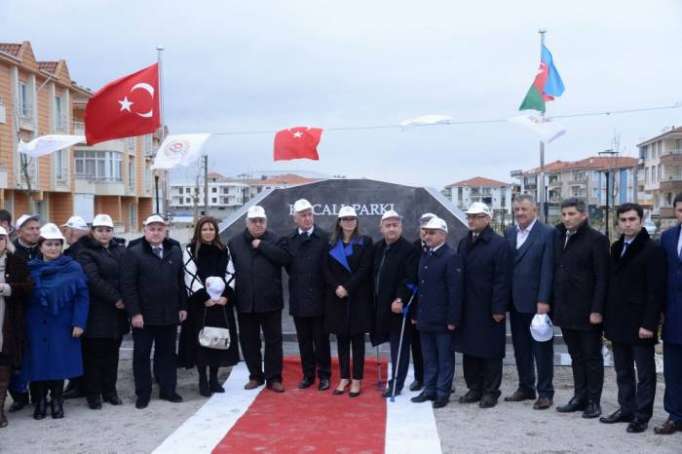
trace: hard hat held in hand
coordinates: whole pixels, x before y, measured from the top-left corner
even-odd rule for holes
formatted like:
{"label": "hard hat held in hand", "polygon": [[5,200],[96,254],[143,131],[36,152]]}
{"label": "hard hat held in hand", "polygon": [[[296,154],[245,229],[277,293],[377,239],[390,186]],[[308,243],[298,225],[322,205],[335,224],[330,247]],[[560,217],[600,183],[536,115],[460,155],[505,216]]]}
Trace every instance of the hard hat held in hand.
{"label": "hard hat held in hand", "polygon": [[225,284],[224,280],[219,277],[215,276],[211,276],[206,279],[205,286],[206,290],[211,300],[217,301],[222,295],[225,288]]}
{"label": "hard hat held in hand", "polygon": [[554,335],[554,328],[553,324],[551,320],[547,314],[536,314],[533,318],[531,322],[530,329],[531,334],[534,340],[538,342],[544,342],[548,341],[552,339]]}

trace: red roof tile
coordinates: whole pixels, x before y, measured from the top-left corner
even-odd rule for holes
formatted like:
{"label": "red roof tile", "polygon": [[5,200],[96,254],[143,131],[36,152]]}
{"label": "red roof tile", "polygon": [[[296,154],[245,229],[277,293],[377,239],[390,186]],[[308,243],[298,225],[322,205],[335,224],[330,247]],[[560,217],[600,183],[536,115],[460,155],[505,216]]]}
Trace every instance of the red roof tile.
{"label": "red roof tile", "polygon": [[475,177],[470,179],[457,182],[450,184],[445,187],[498,187],[507,186],[510,184],[504,182],[482,177]]}
{"label": "red roof tile", "polygon": [[[610,168],[614,169],[635,167],[637,164],[637,159],[629,157],[616,157],[598,156],[570,162],[560,161],[555,161],[545,165],[544,170],[545,173],[557,173],[563,171],[596,170],[605,170]],[[540,171],[540,167],[523,172],[523,175],[537,175]]]}
{"label": "red roof tile", "polygon": [[0,43],[0,51],[11,55],[15,57],[18,57],[22,44],[20,43]]}
{"label": "red roof tile", "polygon": [[41,70],[51,74],[56,74],[57,67],[59,62],[55,61],[37,61],[39,70]]}

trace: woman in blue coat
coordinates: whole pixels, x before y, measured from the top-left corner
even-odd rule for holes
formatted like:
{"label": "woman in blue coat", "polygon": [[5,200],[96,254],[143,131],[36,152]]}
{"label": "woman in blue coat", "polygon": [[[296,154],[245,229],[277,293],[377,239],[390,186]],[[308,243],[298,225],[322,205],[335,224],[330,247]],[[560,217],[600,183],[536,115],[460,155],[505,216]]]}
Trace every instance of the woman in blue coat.
{"label": "woman in blue coat", "polygon": [[83,370],[80,338],[86,325],[88,310],[88,290],[84,273],[80,265],[70,257],[62,255],[64,238],[56,224],[48,223],[40,229],[39,248],[43,258],[30,261],[28,265],[35,285],[33,293],[27,303],[26,312],[27,351],[23,363],[35,390],[34,403],[34,419],[44,419],[47,411],[47,391],[51,396],[51,416],[55,419],[64,417],[62,394],[64,379],[83,375]]}

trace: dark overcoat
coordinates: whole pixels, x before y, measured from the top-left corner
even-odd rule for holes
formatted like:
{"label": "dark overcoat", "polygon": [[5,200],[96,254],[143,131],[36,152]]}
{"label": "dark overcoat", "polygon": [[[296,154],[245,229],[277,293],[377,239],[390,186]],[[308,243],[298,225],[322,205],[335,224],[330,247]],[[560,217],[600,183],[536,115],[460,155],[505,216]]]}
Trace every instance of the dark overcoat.
{"label": "dark overcoat", "polygon": [[678,345],[682,344],[682,260],[678,251],[678,242],[680,235],[680,224],[663,232],[661,239],[661,245],[665,252],[667,259],[667,293],[664,310],[664,320],[662,338],[664,342]]}
{"label": "dark overcoat", "polygon": [[562,225],[557,226],[558,236],[555,246],[555,265],[553,301],[551,305],[554,323],[563,328],[577,330],[602,330],[602,325],[592,325],[589,320],[590,313],[596,313],[603,314],[607,295],[609,274],[609,242],[606,236],[592,228],[586,221],[571,236],[566,244],[566,228]]}
{"label": "dark overcoat", "polygon": [[463,280],[464,284],[463,315],[461,325],[455,329],[455,346],[457,351],[471,356],[491,359],[504,357],[506,341],[505,321],[496,322],[493,318],[493,314],[503,314],[507,312],[510,300],[512,268],[512,257],[510,245],[505,239],[488,227],[480,233],[474,242],[471,231],[460,241],[458,249],[464,265]]}
{"label": "dark overcoat", "polygon": [[[609,340],[620,343],[646,345],[656,343],[661,312],[665,301],[666,279],[666,260],[664,251],[650,237],[646,229],[642,229],[623,254],[624,235],[612,245],[609,289],[604,318],[605,335]],[[640,339],[638,330],[642,327],[654,332],[654,339]]]}
{"label": "dark overcoat", "polygon": [[26,262],[20,257],[12,253],[7,252],[7,257],[5,267],[5,283],[11,287],[11,296],[5,298],[5,313],[4,322],[2,326],[3,342],[1,353],[9,358],[10,365],[14,368],[20,368],[25,344],[25,311],[26,301],[30,296],[33,285]]}
{"label": "dark overcoat", "polygon": [[[371,328],[372,293],[371,289],[372,257],[372,240],[366,236],[361,236],[352,242],[352,254],[347,259],[350,272],[328,253],[325,260],[325,280],[327,285],[325,303],[325,325],[328,332],[339,335],[350,336],[369,332]],[[343,286],[350,295],[345,298],[338,298],[335,291],[339,285]],[[333,246],[329,246],[330,253]]]}

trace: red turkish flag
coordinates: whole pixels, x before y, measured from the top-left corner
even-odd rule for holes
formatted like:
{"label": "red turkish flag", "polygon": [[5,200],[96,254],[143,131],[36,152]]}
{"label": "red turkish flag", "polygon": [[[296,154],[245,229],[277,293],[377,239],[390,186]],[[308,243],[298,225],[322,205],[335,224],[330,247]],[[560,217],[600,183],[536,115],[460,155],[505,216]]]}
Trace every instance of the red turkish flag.
{"label": "red turkish flag", "polygon": [[319,160],[319,156],[316,148],[320,141],[323,129],[319,128],[313,128],[300,126],[278,131],[275,136],[274,143],[274,161],[283,160],[304,159]]}
{"label": "red turkish flag", "polygon": [[135,136],[152,133],[160,127],[159,90],[158,63],[109,83],[99,90],[89,99],[85,111],[85,132],[87,144],[91,145],[108,140]]}

